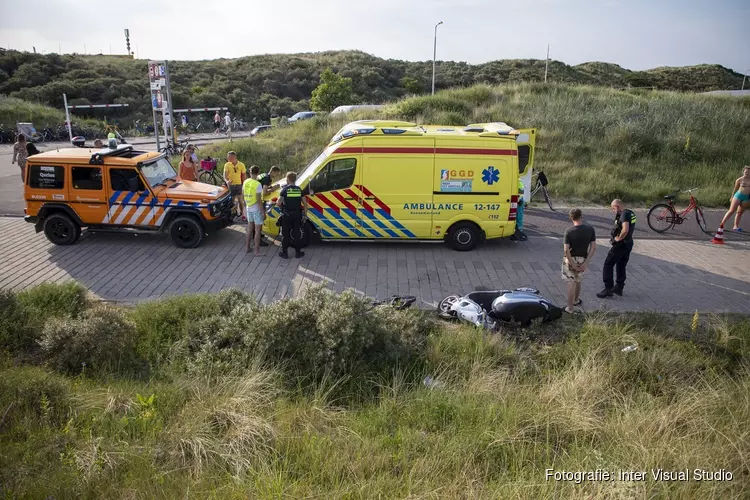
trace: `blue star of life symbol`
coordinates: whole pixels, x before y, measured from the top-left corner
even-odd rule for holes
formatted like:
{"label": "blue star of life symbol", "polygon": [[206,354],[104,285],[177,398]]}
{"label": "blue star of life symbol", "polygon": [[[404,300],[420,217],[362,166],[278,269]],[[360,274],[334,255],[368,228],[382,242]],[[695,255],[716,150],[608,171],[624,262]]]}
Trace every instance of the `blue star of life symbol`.
{"label": "blue star of life symbol", "polygon": [[494,166],[490,166],[482,171],[482,181],[490,185],[499,181],[499,171]]}

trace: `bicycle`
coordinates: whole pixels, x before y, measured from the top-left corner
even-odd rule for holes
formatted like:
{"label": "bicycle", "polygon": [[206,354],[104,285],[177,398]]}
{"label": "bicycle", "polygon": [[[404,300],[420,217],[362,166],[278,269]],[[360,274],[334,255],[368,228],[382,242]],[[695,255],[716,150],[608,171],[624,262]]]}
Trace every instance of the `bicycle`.
{"label": "bicycle", "polygon": [[106,137],[110,134],[108,133],[114,133],[117,138],[119,139],[122,144],[126,144],[126,140],[125,139],[121,134],[117,125],[113,125],[107,124],[105,121],[105,128],[104,133]]}
{"label": "bicycle", "polygon": [[169,159],[172,156],[179,156],[186,149],[188,142],[187,140],[182,140],[176,143],[174,143],[170,138],[166,138],[166,146],[163,147],[158,151],[166,154]]}
{"label": "bicycle", "polygon": [[217,186],[221,186],[225,185],[225,181],[222,175],[217,171],[215,159],[208,158],[208,159],[204,161],[208,161],[209,168],[205,168],[206,163],[203,161],[200,162],[200,172],[198,175],[199,182],[207,184],[211,184]]}
{"label": "bicycle", "polygon": [[[647,221],[650,228],[658,233],[663,233],[677,225],[684,222],[688,213],[695,210],[696,220],[701,230],[706,234],[711,234],[708,230],[705,218],[702,210],[692,193],[698,189],[694,188],[681,192],[678,190],[671,194],[664,196],[666,203],[658,203],[651,207],[647,216]],[[690,202],[686,209],[678,214],[674,204],[674,198],[681,193],[689,193],[690,197]]]}
{"label": "bicycle", "polygon": [[[530,204],[533,199],[534,195],[541,191],[549,207],[552,211],[556,211],[552,204],[550,196],[546,186],[548,185],[549,181],[544,172],[540,170],[532,176],[532,181],[531,183],[533,187],[529,196]],[[536,181],[534,180],[536,177]]]}

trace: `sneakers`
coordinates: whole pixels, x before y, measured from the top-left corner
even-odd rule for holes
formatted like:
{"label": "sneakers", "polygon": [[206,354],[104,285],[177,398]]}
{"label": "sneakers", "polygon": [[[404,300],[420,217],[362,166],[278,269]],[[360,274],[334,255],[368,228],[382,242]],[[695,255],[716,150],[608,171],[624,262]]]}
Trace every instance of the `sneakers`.
{"label": "sneakers", "polygon": [[613,295],[613,291],[614,290],[605,288],[602,291],[597,293],[596,296],[599,298],[605,298],[612,297]]}

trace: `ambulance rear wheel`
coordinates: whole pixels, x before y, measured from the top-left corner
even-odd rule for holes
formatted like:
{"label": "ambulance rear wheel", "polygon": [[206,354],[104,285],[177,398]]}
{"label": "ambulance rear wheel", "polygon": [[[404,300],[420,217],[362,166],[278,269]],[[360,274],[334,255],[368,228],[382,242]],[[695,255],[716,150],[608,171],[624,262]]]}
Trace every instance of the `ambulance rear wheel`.
{"label": "ambulance rear wheel", "polygon": [[81,235],[81,229],[68,215],[61,213],[54,213],[46,218],[43,226],[45,235],[51,243],[58,245],[69,245],[75,243]]}
{"label": "ambulance rear wheel", "polygon": [[175,245],[182,248],[194,248],[201,244],[204,234],[203,228],[197,218],[190,216],[178,216],[171,224],[169,229],[170,237]]}
{"label": "ambulance rear wheel", "polygon": [[451,227],[448,232],[446,241],[449,246],[455,250],[460,251],[468,251],[474,249],[479,243],[481,239],[481,234],[479,229],[474,223],[468,222],[459,222]]}

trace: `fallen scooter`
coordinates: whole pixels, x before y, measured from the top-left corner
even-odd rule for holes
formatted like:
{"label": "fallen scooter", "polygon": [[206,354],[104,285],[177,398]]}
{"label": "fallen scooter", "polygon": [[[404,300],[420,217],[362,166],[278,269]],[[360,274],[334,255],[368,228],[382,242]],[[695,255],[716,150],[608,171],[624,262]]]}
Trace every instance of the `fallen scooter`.
{"label": "fallen scooter", "polygon": [[556,306],[549,300],[541,295],[537,289],[525,287],[512,290],[474,291],[463,296],[451,295],[444,298],[438,305],[438,313],[441,318],[449,320],[457,319],[495,332],[502,324],[517,323],[523,326],[530,326],[533,320],[540,320],[544,322],[552,321],[562,317],[563,309]]}

